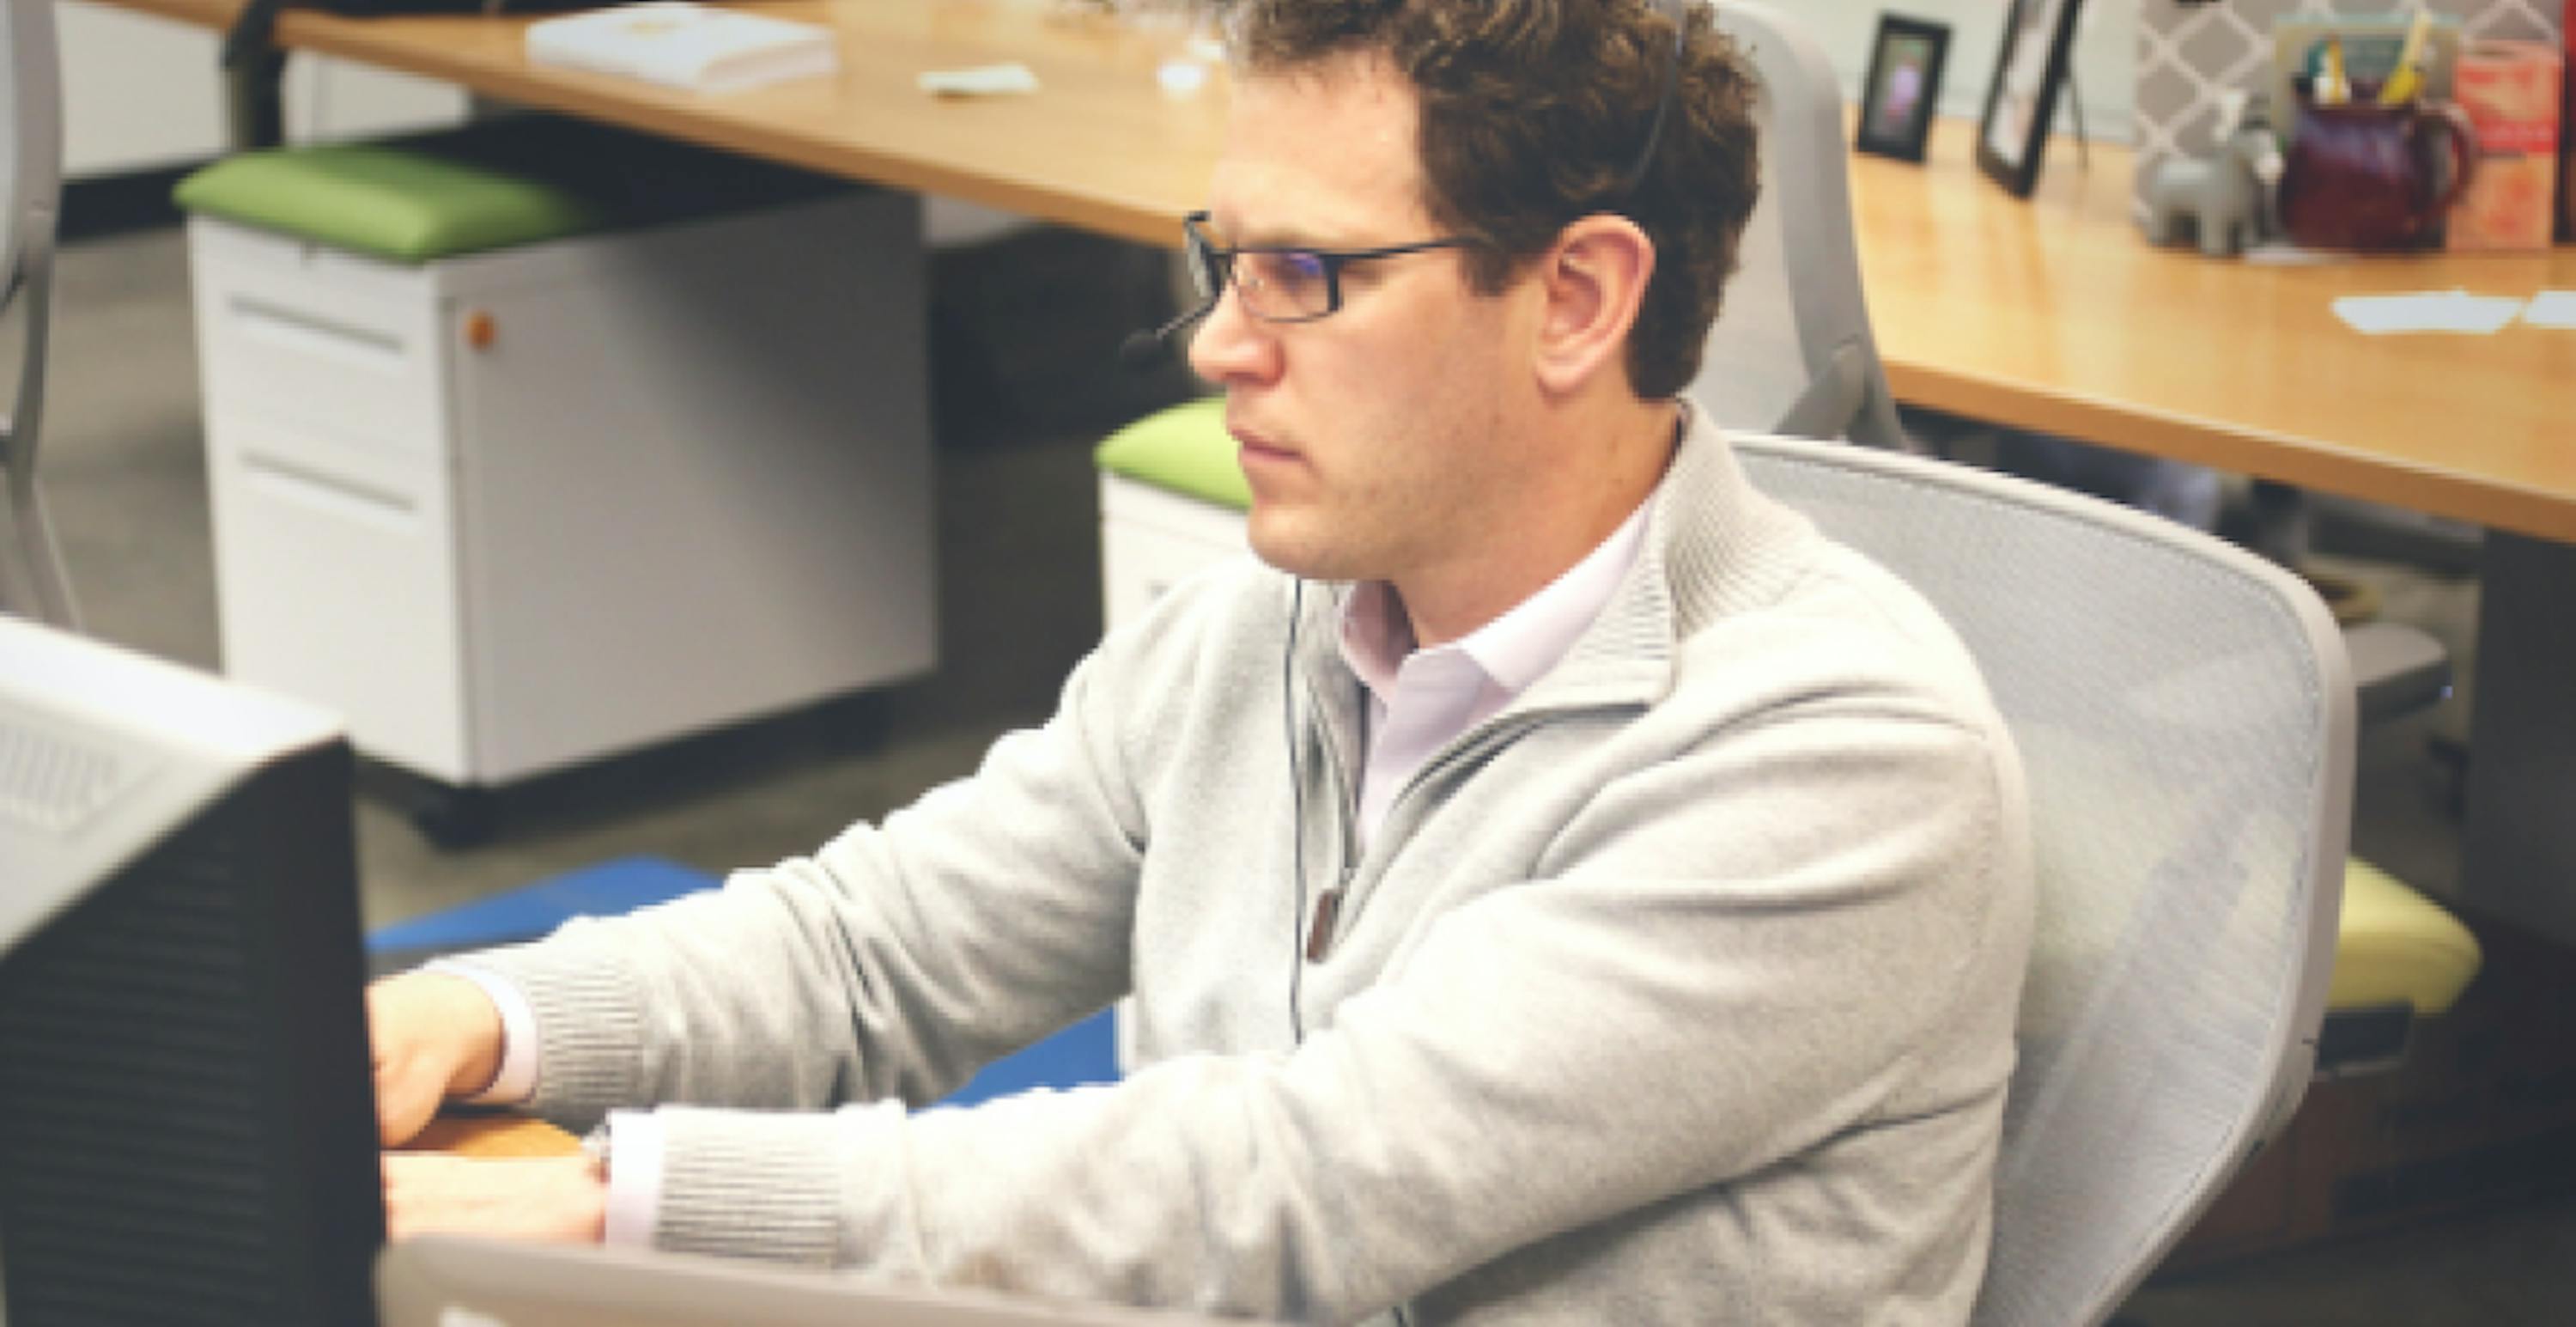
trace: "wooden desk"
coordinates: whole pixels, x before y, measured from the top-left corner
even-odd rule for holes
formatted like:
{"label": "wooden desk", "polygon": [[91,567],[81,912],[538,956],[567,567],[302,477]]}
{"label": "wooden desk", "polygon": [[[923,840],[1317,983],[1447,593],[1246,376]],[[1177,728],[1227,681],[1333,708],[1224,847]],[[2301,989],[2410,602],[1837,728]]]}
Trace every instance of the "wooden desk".
{"label": "wooden desk", "polygon": [[[2560,588],[2576,582],[2576,334],[2515,327],[2495,337],[2365,337],[2341,325],[2329,307],[2337,294],[2452,288],[2526,296],[2539,288],[2576,289],[2576,255],[2389,258],[2309,268],[2266,268],[2146,247],[2128,222],[2131,155],[2097,146],[2088,172],[2056,143],[2035,200],[2012,201],[1972,169],[1967,125],[1943,122],[1922,168],[1863,156],[1852,167],[1857,226],[1873,320],[1896,397],[1911,403],[2468,520],[2502,532],[2488,542],[2467,876],[2473,896],[2539,891],[2501,906],[2576,944],[2576,823],[2555,800],[2576,783],[2576,598]],[[1174,244],[1181,215],[1200,204],[1222,133],[1223,75],[1191,97],[1167,97],[1153,75],[1183,38],[1050,9],[1051,0],[770,0],[761,11],[824,24],[841,33],[842,74],[723,98],[664,91],[633,80],[529,67],[521,51],[526,18],[439,17],[352,21],[299,9],[281,20],[282,43],[455,83],[477,92],[897,187],[946,194],[1144,243]],[[915,90],[918,72],[1004,60],[1027,63],[1044,86],[1034,97],[936,101]],[[226,27],[240,0],[107,0],[205,27]]]}
{"label": "wooden desk", "polygon": [[[2576,402],[2576,336],[2517,327],[2495,338],[2362,337],[2332,317],[2335,294],[2463,286],[2503,294],[2576,287],[2576,255],[2403,259],[2299,269],[2260,268],[2145,247],[2128,222],[2129,153],[2097,146],[2089,173],[2058,143],[2031,203],[2010,199],[1973,170],[1968,125],[1943,121],[1924,168],[1865,156],[1853,159],[1854,202],[1873,318],[1896,396],[1910,403],[2406,506],[2558,541],[2576,541],[2576,445],[2559,437]],[[769,0],[760,11],[832,26],[841,34],[842,74],[718,98],[678,93],[631,80],[530,66],[521,52],[526,18],[426,17],[356,21],[295,9],[279,25],[283,43],[455,83],[481,93],[910,190],[946,194],[1148,244],[1176,244],[1180,216],[1200,204],[1222,132],[1223,73],[1193,97],[1169,97],[1154,80],[1156,65],[1182,49],[1183,36],[1050,9],[1047,0]],[[1026,62],[1043,84],[1036,96],[971,101],[929,99],[914,88],[918,72],[1001,61]],[[239,0],[108,0],[204,27],[227,26]]]}
{"label": "wooden desk", "polygon": [[2136,452],[2193,461],[2565,542],[2576,541],[2576,334],[2517,325],[2495,336],[2363,336],[2334,317],[2330,302],[2339,295],[2446,289],[2524,296],[2542,288],[2576,289],[2576,248],[2546,254],[2395,257],[2303,267],[2262,267],[2145,245],[2129,219],[2131,156],[2124,147],[2094,146],[2090,171],[2080,171],[2069,143],[2054,143],[2035,198],[2025,204],[1992,187],[1971,164],[1973,125],[1943,121],[1924,167],[1864,156],[1853,158],[1854,207],[1871,315],[1895,395],[1902,401]]}
{"label": "wooden desk", "polygon": [[552,1124],[531,1117],[512,1114],[458,1114],[437,1116],[414,1141],[397,1150],[438,1153],[475,1158],[539,1157],[574,1155],[581,1150],[580,1140]]}
{"label": "wooden desk", "polygon": [[[1175,28],[1138,29],[1103,17],[1051,8],[1047,0],[767,0],[746,9],[834,28],[840,35],[841,74],[718,97],[678,92],[629,79],[529,65],[523,54],[527,17],[440,16],[353,20],[304,9],[287,10],[277,28],[281,44],[449,82],[488,96],[596,119],[836,175],[968,200],[1138,242],[1177,247],[1183,213],[1198,206],[1220,143],[1226,98],[1221,68],[1195,97],[1167,96],[1155,78],[1159,64],[1184,50],[1187,34]],[[940,100],[917,91],[918,73],[1001,62],[1021,61],[1040,79],[1041,92],[1021,97]],[[219,30],[228,28],[241,0],[106,0],[110,4]]]}

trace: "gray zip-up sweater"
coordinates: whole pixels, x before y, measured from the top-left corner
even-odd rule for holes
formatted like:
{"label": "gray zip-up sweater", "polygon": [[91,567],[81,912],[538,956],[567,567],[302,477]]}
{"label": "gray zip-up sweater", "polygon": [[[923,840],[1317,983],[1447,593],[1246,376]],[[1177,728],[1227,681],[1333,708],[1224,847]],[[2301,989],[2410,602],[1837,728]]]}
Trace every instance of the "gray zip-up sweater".
{"label": "gray zip-up sweater", "polygon": [[[544,1052],[534,1109],[579,1130],[613,1107],[670,1102],[660,1243],[1047,1294],[1339,1323],[1407,1304],[1411,1323],[1960,1323],[1971,1305],[1987,1251],[1992,1168],[2031,910],[2025,805],[2012,746],[1963,648],[1910,589],[1749,488],[1714,427],[1697,421],[1653,502],[1645,550],[1609,605],[1558,667],[1419,771],[1364,854],[1348,851],[1362,690],[1334,649],[1338,590],[1308,587],[1294,646],[1294,720],[1282,713],[1292,582],[1253,565],[1188,582],[1081,665],[1047,726],[999,741],[980,771],[803,859],[733,877],[720,892],[478,959],[529,995]],[[908,1115],[991,1059],[1133,992],[1140,1069],[1120,1084]],[[1319,895],[1345,892],[1320,961],[1298,957]]]}

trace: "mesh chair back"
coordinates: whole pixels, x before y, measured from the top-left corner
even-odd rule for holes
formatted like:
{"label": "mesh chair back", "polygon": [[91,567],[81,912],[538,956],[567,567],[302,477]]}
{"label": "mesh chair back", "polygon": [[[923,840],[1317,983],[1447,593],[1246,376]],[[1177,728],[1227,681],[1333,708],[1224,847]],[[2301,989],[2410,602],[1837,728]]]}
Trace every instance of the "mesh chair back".
{"label": "mesh chair back", "polygon": [[1906,445],[1870,331],[1847,182],[1840,81],[1813,37],[1785,15],[1762,5],[1728,1],[1714,7],[1715,26],[1742,46],[1764,89],[1759,111],[1761,193],[1743,239],[1739,264],[1691,391],[1724,427],[1852,440],[1894,449]]}
{"label": "mesh chair back", "polygon": [[0,99],[0,231],[0,317],[25,311],[13,396],[0,406],[0,571],[0,611],[28,613],[67,627],[77,626],[77,614],[36,486],[35,469],[42,404],[51,271],[60,191],[61,111],[53,0],[0,0],[0,78],[6,81]]}
{"label": "mesh chair back", "polygon": [[2101,1322],[2169,1248],[2251,1151],[2285,1120],[2308,1080],[2333,950],[2349,816],[2354,700],[2340,637],[2312,590],[2268,563],[2180,526],[2089,498],[1944,463],[1844,446],[1744,437],[1737,444],[1755,484],[1909,581],[1948,618],[1976,656],[2027,764],[2039,895],[2035,950],[2024,994],[1998,1170],[1993,1252],[1974,1322],[2074,1327]]}

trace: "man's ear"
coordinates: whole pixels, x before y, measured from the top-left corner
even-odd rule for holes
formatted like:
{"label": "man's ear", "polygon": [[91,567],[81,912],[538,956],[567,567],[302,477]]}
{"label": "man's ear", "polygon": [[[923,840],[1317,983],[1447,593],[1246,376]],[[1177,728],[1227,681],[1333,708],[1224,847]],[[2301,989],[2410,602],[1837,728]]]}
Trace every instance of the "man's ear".
{"label": "man's ear", "polygon": [[1657,259],[1652,242],[1632,220],[1599,213],[1572,222],[1541,261],[1537,274],[1545,300],[1533,357],[1541,386],[1550,394],[1570,394],[1604,372],[1625,374],[1625,350]]}

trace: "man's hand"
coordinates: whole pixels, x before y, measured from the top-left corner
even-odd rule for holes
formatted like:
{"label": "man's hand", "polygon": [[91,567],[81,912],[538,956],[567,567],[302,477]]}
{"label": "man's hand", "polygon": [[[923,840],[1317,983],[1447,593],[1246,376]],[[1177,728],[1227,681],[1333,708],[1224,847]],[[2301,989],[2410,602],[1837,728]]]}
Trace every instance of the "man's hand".
{"label": "man's hand", "polygon": [[474,982],[445,972],[410,972],[380,981],[368,987],[367,1000],[382,1144],[396,1147],[416,1136],[448,1097],[470,1095],[488,1086],[498,1072],[504,1036],[498,1009]]}
{"label": "man's hand", "polygon": [[583,1156],[494,1159],[473,1159],[431,1154],[388,1154],[383,1157],[383,1187],[389,1239],[434,1232],[457,1233],[536,1242],[598,1243],[603,1239],[607,1186],[598,1164]]}

